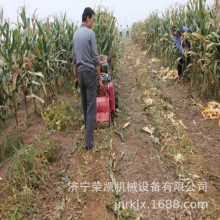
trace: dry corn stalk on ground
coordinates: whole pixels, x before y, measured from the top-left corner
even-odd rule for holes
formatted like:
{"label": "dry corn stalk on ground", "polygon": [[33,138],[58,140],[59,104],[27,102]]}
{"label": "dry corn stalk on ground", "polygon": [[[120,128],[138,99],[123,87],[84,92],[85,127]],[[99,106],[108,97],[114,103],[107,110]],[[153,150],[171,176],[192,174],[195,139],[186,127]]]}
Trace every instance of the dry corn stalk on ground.
{"label": "dry corn stalk on ground", "polygon": [[[212,102],[208,102],[207,105],[207,106],[202,112],[202,116],[205,118],[209,118],[213,120],[219,119],[219,127],[220,125],[220,103],[213,101]],[[204,108],[201,104],[200,106]]]}
{"label": "dry corn stalk on ground", "polygon": [[154,57],[150,59],[149,62],[150,64],[155,63],[161,61],[161,60],[155,57]]}
{"label": "dry corn stalk on ground", "polygon": [[160,74],[160,78],[163,80],[169,79],[170,80],[174,80],[178,77],[178,73],[177,70],[170,70],[169,67],[165,69],[164,67],[161,67]]}

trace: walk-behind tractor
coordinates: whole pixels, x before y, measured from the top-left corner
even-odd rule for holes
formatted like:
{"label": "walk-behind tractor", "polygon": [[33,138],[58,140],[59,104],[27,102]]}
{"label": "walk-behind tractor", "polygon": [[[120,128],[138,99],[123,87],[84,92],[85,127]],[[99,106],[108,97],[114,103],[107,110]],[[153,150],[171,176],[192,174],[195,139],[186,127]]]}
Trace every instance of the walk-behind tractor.
{"label": "walk-behind tractor", "polygon": [[107,120],[110,124],[111,119],[112,118],[110,117],[116,113],[116,109],[118,109],[118,93],[117,80],[111,80],[111,74],[110,76],[107,60],[107,56],[103,55],[101,56],[100,57],[100,64],[101,76],[103,87],[102,86],[101,90],[98,82],[96,104],[97,108],[96,121],[102,122]]}

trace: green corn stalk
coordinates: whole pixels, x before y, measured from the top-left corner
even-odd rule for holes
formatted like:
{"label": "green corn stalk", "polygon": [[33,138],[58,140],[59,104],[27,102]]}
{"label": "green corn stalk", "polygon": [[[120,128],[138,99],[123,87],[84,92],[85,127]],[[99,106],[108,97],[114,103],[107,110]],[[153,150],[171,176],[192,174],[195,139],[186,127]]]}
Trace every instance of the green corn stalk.
{"label": "green corn stalk", "polygon": [[116,71],[117,64],[119,63],[121,56],[121,43],[118,36],[118,33],[116,25],[116,19],[113,15],[113,12],[109,12],[108,10],[103,7],[99,6],[96,11],[95,21],[94,23],[94,27],[93,29],[95,33],[97,45],[97,48],[99,55],[107,55],[108,59],[110,73],[112,74],[112,78],[114,78]]}

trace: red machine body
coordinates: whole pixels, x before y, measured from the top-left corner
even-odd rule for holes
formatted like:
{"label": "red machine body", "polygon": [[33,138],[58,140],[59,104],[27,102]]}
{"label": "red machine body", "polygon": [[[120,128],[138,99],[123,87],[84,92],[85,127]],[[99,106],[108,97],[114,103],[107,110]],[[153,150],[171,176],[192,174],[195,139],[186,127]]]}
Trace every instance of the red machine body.
{"label": "red machine body", "polygon": [[111,119],[111,114],[115,114],[116,111],[115,106],[114,86],[113,82],[109,82],[107,86],[103,86],[102,89],[99,89],[99,93],[97,98],[96,99],[96,104],[97,110],[96,121],[100,121],[101,122],[106,121],[110,121]]}
{"label": "red machine body", "polygon": [[[98,89],[97,93],[96,102],[97,112],[96,117],[96,121],[102,122],[107,121],[108,121],[110,125],[111,118],[111,114],[112,115],[116,113],[116,108],[118,108],[118,94],[117,90],[118,90],[117,86],[117,82],[116,80],[112,81],[111,79],[111,75],[109,72],[108,64],[106,55],[101,55],[100,58],[100,69],[102,82],[103,86],[102,89]],[[99,82],[97,79],[97,83],[99,87]]]}

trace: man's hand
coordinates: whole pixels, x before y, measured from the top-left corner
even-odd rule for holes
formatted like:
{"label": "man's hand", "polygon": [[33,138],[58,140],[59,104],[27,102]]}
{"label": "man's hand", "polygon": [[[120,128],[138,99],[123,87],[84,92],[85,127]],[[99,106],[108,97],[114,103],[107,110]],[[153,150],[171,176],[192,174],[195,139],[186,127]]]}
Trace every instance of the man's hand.
{"label": "man's hand", "polygon": [[99,84],[101,90],[103,86],[102,81],[103,80],[99,79]]}
{"label": "man's hand", "polygon": [[79,85],[79,79],[77,77],[74,82],[74,86],[76,89]]}

